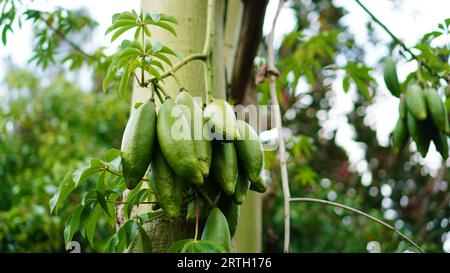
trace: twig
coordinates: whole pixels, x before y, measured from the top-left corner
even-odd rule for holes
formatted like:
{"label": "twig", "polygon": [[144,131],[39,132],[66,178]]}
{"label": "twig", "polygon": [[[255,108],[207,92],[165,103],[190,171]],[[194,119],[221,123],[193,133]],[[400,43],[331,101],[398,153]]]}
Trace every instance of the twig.
{"label": "twig", "polygon": [[342,204],[329,201],[321,199],[311,198],[290,198],[290,202],[303,202],[318,203],[327,205],[341,208],[352,212],[363,216],[379,224],[396,233],[416,248],[419,252],[424,253],[424,250],[417,245],[414,241],[404,234],[392,226],[381,220],[370,215],[366,213],[356,209]]}
{"label": "twig", "polygon": [[276,73],[272,73],[276,71],[274,63],[275,63],[274,41],[275,27],[279,14],[285,0],[280,0],[274,19],[271,31],[269,35],[268,48],[268,55],[267,60],[270,91],[272,103],[275,107],[275,122],[278,133],[279,149],[280,163],[282,187],[284,200],[284,252],[289,252],[290,238],[290,194],[286,161],[286,154],[284,141],[282,133],[282,122],[276,88]]}
{"label": "twig", "polygon": [[43,20],[49,29],[53,31],[56,35],[69,45],[75,50],[79,52],[81,54],[90,59],[96,60],[94,59],[97,59],[93,56],[87,53],[83,50],[76,44],[72,41],[67,38],[65,34],[64,34],[60,31],[52,26],[48,21],[43,19]]}
{"label": "twig", "polygon": [[196,198],[195,206],[196,212],[195,210],[196,216],[196,221],[195,230],[194,241],[196,241],[198,237],[199,223],[199,200],[198,196],[194,197]]}
{"label": "twig", "polygon": [[[108,172],[117,176],[119,176],[123,177],[123,174],[112,171],[109,167],[105,165],[104,167],[104,171],[105,170]],[[140,180],[144,181],[148,181],[150,180],[144,177]]]}
{"label": "twig", "polygon": [[[428,64],[424,62],[407,47],[404,42],[399,39],[398,37],[393,34],[391,30],[376,17],[365,5],[360,2],[360,0],[354,0],[372,19],[374,21],[381,27],[386,31],[391,38],[407,52],[411,55],[412,58],[416,60],[419,64],[426,68],[431,74],[440,79],[442,79],[448,82],[449,80],[444,77],[441,76],[434,71]],[[401,55],[405,57],[403,54]]]}
{"label": "twig", "polygon": [[[106,200],[104,200],[108,203],[113,203],[119,205],[131,204],[128,202],[116,201]],[[146,202],[141,202],[135,205],[148,204],[156,204],[159,202],[153,201],[144,201]]]}
{"label": "twig", "polygon": [[198,54],[192,54],[184,58],[183,60],[176,64],[169,70],[165,72],[160,76],[159,80],[166,78],[177,71],[185,65],[190,62],[194,60],[206,60],[207,56],[206,55],[197,53]]}

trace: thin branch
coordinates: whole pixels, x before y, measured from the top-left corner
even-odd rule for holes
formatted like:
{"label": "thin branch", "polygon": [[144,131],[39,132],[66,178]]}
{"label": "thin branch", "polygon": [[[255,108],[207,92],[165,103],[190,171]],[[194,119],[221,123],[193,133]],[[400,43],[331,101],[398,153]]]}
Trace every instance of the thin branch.
{"label": "thin branch", "polygon": [[[121,205],[130,204],[129,202],[116,201],[106,200],[104,200],[108,203],[113,203],[117,205]],[[146,202],[141,202],[135,205],[148,204],[156,204],[159,202],[144,201]]]}
{"label": "thin branch", "polygon": [[67,38],[65,34],[64,34],[60,31],[52,26],[48,21],[49,20],[43,20],[46,24],[48,28],[54,32],[58,37],[69,45],[75,50],[86,57],[93,60],[96,59],[95,57],[87,53],[83,50],[76,44],[72,41]]}
{"label": "thin branch", "polygon": [[311,198],[290,198],[290,202],[303,202],[318,203],[327,205],[341,208],[352,212],[363,216],[379,224],[396,233],[416,248],[419,252],[424,253],[424,250],[417,245],[414,241],[404,234],[392,226],[381,220],[370,215],[366,213],[356,209],[342,204],[329,201],[321,199]]}
{"label": "thin branch", "polygon": [[[362,4],[360,0],[354,0],[372,19],[375,22],[386,31],[386,32],[394,41],[396,43],[401,46],[404,50],[410,54],[412,58],[416,60],[416,61],[428,70],[431,74],[440,79],[442,79],[448,82],[450,80],[443,77],[441,76],[434,71],[428,64],[424,62],[407,47],[404,42],[400,40],[397,36],[393,34],[391,30],[376,17],[364,4]],[[405,57],[403,54],[401,55]]]}
{"label": "thin branch", "polygon": [[272,71],[276,71],[275,66],[274,37],[276,24],[279,14],[285,0],[280,0],[274,19],[271,31],[269,35],[268,48],[268,55],[267,57],[270,91],[272,103],[275,107],[275,122],[278,133],[279,149],[280,163],[282,187],[284,200],[284,252],[289,252],[290,238],[290,194],[288,176],[286,161],[286,154],[284,141],[282,133],[282,122],[276,88],[276,74]]}
{"label": "thin branch", "polygon": [[185,65],[190,62],[194,60],[206,60],[207,56],[206,55],[197,53],[198,54],[192,54],[186,57],[181,61],[173,66],[170,70],[167,71],[162,74],[159,80],[166,78],[177,71]]}
{"label": "thin branch", "polygon": [[[123,177],[123,174],[112,171],[109,167],[105,165],[104,167],[104,171],[105,170],[108,172],[117,176]],[[144,181],[148,181],[150,180],[144,177],[140,180]]]}

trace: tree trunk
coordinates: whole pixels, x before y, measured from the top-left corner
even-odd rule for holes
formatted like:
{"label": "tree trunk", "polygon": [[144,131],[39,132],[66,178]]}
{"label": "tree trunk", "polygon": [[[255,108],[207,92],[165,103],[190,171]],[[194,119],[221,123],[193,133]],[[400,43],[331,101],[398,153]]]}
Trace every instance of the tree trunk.
{"label": "tree trunk", "polygon": [[[180,24],[176,26],[177,36],[173,36],[171,33],[157,28],[151,29],[152,33],[151,39],[153,43],[159,41],[171,48],[180,52],[185,56],[195,53],[201,53],[204,45],[206,31],[207,7],[205,0],[180,0],[162,1],[142,0],[141,7],[144,12],[160,12],[176,17]],[[194,237],[194,224],[185,220],[185,214],[186,208],[177,219],[170,221],[158,219],[148,223],[144,227],[148,234],[152,242],[153,252],[167,252],[169,246],[175,241]],[[214,47],[212,61],[213,68],[212,93],[213,97],[225,98],[225,73],[223,37],[224,33],[223,28],[224,4],[224,0],[216,0],[215,33],[213,47]],[[180,69],[175,73],[181,85],[186,89],[194,96],[201,96],[205,102],[206,96],[205,87],[204,64],[200,61],[193,61]],[[164,87],[171,97],[175,97],[178,91],[181,86],[173,78],[169,77],[164,80]],[[136,102],[148,100],[150,94],[150,89],[140,88],[136,85],[133,94],[132,105]],[[141,213],[151,208],[142,205],[138,210]],[[172,63],[176,64],[179,60],[172,58]]]}

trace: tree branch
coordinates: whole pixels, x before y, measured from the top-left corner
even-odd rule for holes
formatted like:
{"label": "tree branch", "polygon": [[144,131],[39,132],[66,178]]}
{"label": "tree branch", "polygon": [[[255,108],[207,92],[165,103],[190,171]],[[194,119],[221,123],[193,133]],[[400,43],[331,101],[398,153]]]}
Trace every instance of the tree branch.
{"label": "tree branch", "polygon": [[275,107],[275,122],[278,133],[279,149],[280,163],[282,186],[284,202],[284,252],[289,252],[290,238],[290,194],[286,161],[286,154],[284,141],[282,133],[282,122],[279,103],[278,100],[276,88],[276,74],[270,72],[275,70],[275,63],[274,38],[276,24],[279,14],[284,3],[284,0],[280,0],[274,19],[271,31],[269,35],[268,48],[268,54],[267,58],[269,82],[270,92],[272,103]]}
{"label": "tree branch", "polygon": [[[440,79],[442,79],[448,82],[450,80],[443,77],[441,76],[434,71],[428,64],[424,62],[407,47],[404,42],[400,40],[397,36],[393,34],[391,30],[376,17],[364,4],[362,4],[360,0],[354,0],[372,19],[375,22],[393,39],[395,43],[401,46],[404,50],[410,54],[412,58],[416,60],[419,64],[426,68],[432,75]],[[406,58],[403,54],[401,55]]]}
{"label": "tree branch", "polygon": [[419,247],[414,241],[404,234],[392,226],[381,220],[370,215],[366,213],[356,209],[342,204],[329,201],[320,199],[312,198],[290,198],[290,202],[306,202],[324,204],[330,206],[338,207],[352,212],[365,217],[379,224],[396,233],[416,248],[419,252],[424,253],[424,250]]}
{"label": "tree branch", "polygon": [[244,3],[244,9],[242,17],[241,31],[240,32],[238,46],[232,71],[231,78],[230,97],[233,102],[237,104],[242,102],[244,100],[248,82],[251,80],[251,73],[254,59],[261,41],[262,35],[262,29],[264,22],[265,13],[268,0],[246,0]]}
{"label": "tree branch", "polygon": [[59,38],[65,42],[71,47],[75,50],[89,59],[95,60],[96,58],[93,56],[87,53],[83,50],[76,44],[72,41],[67,38],[62,32],[50,25],[48,21],[47,20],[43,20],[46,24],[48,28],[54,32]]}

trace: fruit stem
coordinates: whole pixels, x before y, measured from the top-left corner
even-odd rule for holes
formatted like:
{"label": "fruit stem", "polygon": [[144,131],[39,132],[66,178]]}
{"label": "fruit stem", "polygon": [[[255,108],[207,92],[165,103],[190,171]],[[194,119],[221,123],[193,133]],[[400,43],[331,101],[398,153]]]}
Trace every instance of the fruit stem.
{"label": "fruit stem", "polygon": [[198,237],[199,221],[199,199],[197,193],[195,197],[196,199],[196,205],[195,203],[196,209],[196,221],[195,230],[194,241],[196,241]]}

